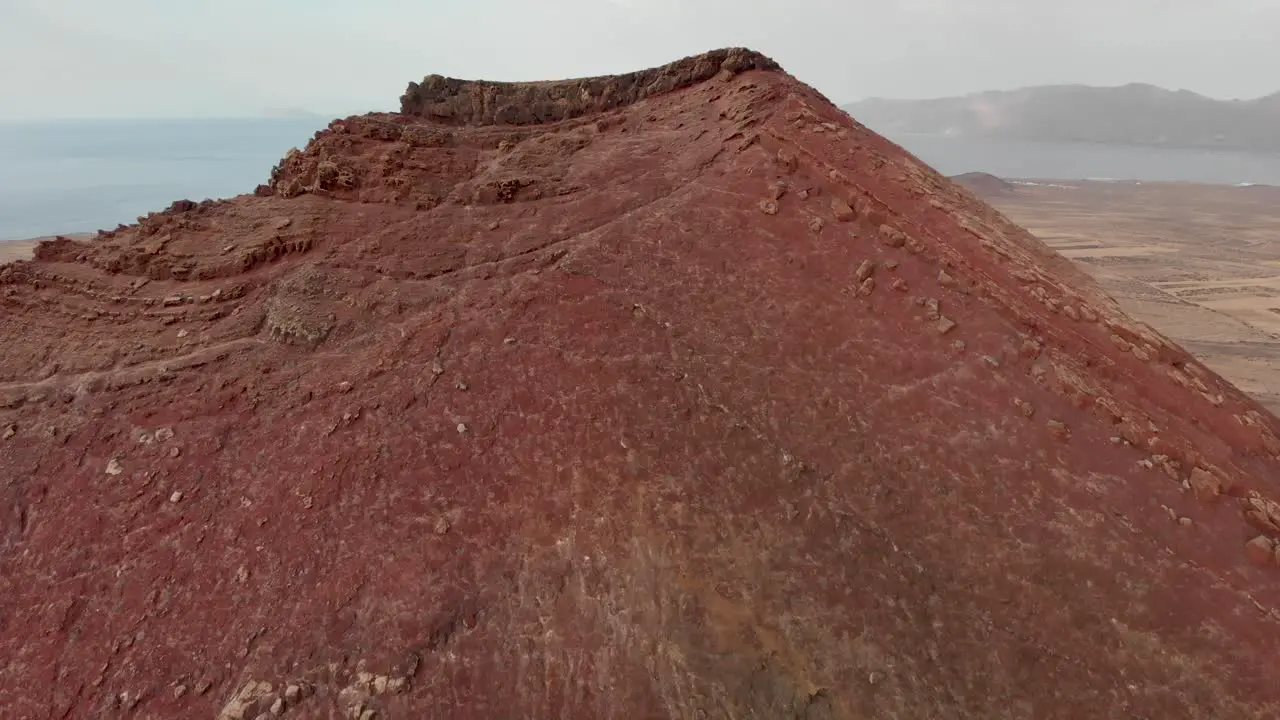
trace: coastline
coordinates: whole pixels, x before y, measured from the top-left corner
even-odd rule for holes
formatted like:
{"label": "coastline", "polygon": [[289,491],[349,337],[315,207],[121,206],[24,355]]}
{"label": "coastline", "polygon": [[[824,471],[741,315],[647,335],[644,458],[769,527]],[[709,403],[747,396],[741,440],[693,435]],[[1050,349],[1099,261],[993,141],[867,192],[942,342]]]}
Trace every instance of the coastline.
{"label": "coastline", "polygon": [[1145,182],[1159,181],[1222,185],[1261,184],[1280,185],[1280,167],[1277,155],[1188,148],[1001,140],[985,138],[885,133],[885,137],[944,174],[953,175],[980,170],[1004,178],[1054,178],[1139,179]]}
{"label": "coastline", "polygon": [[1280,189],[1280,185],[1250,182],[1227,183],[1177,180],[1151,180],[1099,177],[1068,179],[1010,176],[996,176],[1016,186],[1037,187],[1044,187],[1120,186],[1174,187],[1188,189],[1195,189],[1199,188],[1217,190],[1230,189],[1251,190],[1271,190]]}

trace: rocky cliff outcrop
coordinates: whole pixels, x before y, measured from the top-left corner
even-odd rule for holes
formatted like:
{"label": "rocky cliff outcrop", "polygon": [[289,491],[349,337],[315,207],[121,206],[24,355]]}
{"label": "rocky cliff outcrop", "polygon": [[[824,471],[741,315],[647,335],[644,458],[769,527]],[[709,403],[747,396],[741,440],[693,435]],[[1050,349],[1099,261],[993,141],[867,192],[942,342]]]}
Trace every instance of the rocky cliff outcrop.
{"label": "rocky cliff outcrop", "polygon": [[473,81],[429,75],[420,83],[411,83],[401,99],[401,114],[425,117],[437,123],[472,125],[526,125],[560,121],[612,110],[694,85],[718,77],[728,79],[739,73],[754,70],[776,71],[781,69],[772,59],[745,48],[729,48],[685,58],[664,66],[626,74],[564,81],[513,83]]}
{"label": "rocky cliff outcrop", "polygon": [[1086,276],[995,211],[873,133],[758,55],[727,50],[636,75],[538,86],[430,81],[410,90],[404,113],[344,118],[285,159],[256,194],[216,203],[182,203],[95,239],[44,243],[33,260],[0,266],[0,705],[6,717],[895,718],[1275,718],[1280,706],[1271,664],[1277,648],[1280,429],[1275,418],[1158,333],[1127,318]]}

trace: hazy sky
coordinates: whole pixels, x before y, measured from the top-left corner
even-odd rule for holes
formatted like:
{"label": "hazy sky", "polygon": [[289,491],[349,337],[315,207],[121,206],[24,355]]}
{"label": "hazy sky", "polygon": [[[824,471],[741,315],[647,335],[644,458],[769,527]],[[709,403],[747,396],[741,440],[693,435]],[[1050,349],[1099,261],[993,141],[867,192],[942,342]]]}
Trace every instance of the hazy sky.
{"label": "hazy sky", "polygon": [[300,107],[331,114],[395,108],[406,83],[432,72],[467,78],[526,80],[614,73],[647,67],[717,47],[741,44],[761,51],[838,103],[869,96],[926,97],[1063,82],[1114,85],[1140,81],[1224,98],[1261,96],[1280,90],[1279,0],[677,0],[0,0],[0,119],[234,115],[255,115],[269,108]]}

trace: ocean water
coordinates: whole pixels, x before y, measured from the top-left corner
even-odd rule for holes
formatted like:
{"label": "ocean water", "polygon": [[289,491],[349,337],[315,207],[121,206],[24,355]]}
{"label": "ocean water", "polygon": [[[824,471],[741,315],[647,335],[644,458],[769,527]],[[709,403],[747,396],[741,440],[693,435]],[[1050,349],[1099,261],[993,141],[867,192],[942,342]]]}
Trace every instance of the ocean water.
{"label": "ocean water", "polygon": [[[328,119],[74,121],[33,124],[0,124],[0,240],[108,229],[169,205],[173,200],[217,198],[250,192],[268,178],[271,167],[292,147],[301,147]],[[983,171],[1005,177],[1049,179],[1097,179],[1200,182],[1222,184],[1254,183],[1280,185],[1280,156],[1194,150],[1081,144],[981,140],[922,135],[901,135],[891,138],[946,175]]]}
{"label": "ocean water", "polygon": [[947,176],[971,172],[986,172],[1000,177],[1063,180],[1162,181],[1238,185],[1249,184],[1280,185],[1280,154],[1261,154],[1195,149],[1077,143],[1057,143],[952,137],[948,136],[899,134],[889,138]]}
{"label": "ocean water", "polygon": [[271,169],[291,147],[302,147],[329,119],[279,119],[66,121],[44,123],[0,124],[0,240],[110,229],[181,199],[221,198],[249,192],[268,179]]}

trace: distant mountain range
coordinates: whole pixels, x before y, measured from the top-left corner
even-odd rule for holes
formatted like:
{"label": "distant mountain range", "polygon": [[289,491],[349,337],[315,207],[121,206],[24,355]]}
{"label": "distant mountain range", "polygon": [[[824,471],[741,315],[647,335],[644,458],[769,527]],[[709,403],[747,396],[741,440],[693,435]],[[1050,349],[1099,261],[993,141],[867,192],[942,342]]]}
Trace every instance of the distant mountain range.
{"label": "distant mountain range", "polygon": [[1262,152],[1280,152],[1280,92],[1254,100],[1220,101],[1187,91],[1172,91],[1146,84],[1132,84],[1116,87],[1065,85],[1032,87],[1011,91],[992,91],[957,97],[921,100],[868,99],[843,107],[858,120],[881,134],[920,133],[1046,141],[1069,141],[1196,148],[1212,148]]}

